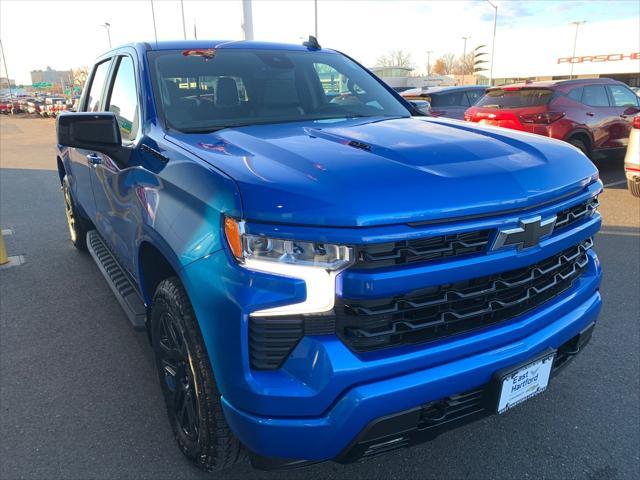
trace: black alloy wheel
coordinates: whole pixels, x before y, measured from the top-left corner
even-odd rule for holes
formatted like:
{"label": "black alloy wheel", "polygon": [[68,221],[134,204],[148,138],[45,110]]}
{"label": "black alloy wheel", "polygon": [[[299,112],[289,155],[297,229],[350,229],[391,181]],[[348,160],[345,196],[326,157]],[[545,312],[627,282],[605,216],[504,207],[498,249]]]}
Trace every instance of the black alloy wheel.
{"label": "black alloy wheel", "polygon": [[196,385],[194,381],[194,371],[191,362],[187,344],[181,329],[170,312],[163,311],[160,317],[158,333],[158,360],[163,382],[163,389],[170,404],[169,408],[176,426],[178,434],[184,436],[187,442],[196,442],[199,434],[199,415]]}
{"label": "black alloy wheel", "polygon": [[150,321],[151,336],[156,359],[156,365],[170,423],[180,450],[199,468],[206,471],[222,470],[231,466],[243,457],[244,449],[229,427],[224,416],[221,398],[195,313],[184,288],[178,277],[170,277],[160,282],[155,292],[151,306]]}
{"label": "black alloy wheel", "polygon": [[87,232],[91,229],[88,221],[82,218],[79,214],[72,196],[68,177],[66,174],[63,179],[62,186],[63,195],[65,207],[65,214],[70,238],[74,246],[78,249],[83,251],[87,251],[86,240]]}

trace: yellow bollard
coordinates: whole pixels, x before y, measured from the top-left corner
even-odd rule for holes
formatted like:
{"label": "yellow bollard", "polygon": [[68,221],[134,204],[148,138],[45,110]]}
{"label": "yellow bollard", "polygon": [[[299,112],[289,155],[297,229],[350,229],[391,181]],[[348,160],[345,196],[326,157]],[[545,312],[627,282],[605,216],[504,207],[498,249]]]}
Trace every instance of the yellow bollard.
{"label": "yellow bollard", "polygon": [[0,265],[3,265],[9,262],[5,245],[4,238],[4,237],[0,230]]}

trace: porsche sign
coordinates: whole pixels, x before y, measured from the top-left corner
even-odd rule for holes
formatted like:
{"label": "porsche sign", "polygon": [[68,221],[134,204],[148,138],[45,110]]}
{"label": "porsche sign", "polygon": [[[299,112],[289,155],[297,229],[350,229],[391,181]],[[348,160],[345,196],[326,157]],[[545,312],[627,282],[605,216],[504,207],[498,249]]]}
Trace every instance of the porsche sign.
{"label": "porsche sign", "polygon": [[593,55],[570,57],[562,57],[557,59],[557,64],[568,63],[578,64],[588,62],[613,62],[625,60],[640,60],[640,52],[624,54],[623,53],[611,54]]}

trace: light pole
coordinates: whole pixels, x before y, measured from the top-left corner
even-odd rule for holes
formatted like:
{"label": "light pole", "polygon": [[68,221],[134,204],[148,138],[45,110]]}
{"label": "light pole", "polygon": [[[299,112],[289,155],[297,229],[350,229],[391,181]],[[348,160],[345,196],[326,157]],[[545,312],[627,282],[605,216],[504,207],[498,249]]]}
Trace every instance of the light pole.
{"label": "light pole", "polygon": [[426,52],[428,57],[427,62],[427,77],[431,76],[430,75],[430,56],[433,51],[429,50]]}
{"label": "light pole", "polygon": [[156,27],[155,14],[153,0],[150,0],[152,15],[153,24],[154,30],[154,34],[156,46],[157,48],[157,31]]}
{"label": "light pole", "polygon": [[493,70],[494,62],[495,44],[496,32],[497,22],[498,6],[494,4],[489,0],[485,0],[494,8],[494,15],[493,36],[492,43],[491,60],[490,73],[489,86],[492,86],[493,82]]}
{"label": "light pole", "polygon": [[243,0],[243,22],[242,26],[245,40],[253,40],[253,32],[252,9],[252,5],[251,0]]}
{"label": "light pole", "polygon": [[316,39],[318,38],[318,5],[317,0],[314,0],[314,15],[315,29],[314,31]]}
{"label": "light pole", "polygon": [[11,88],[11,83],[9,75],[8,70],[6,59],[4,52],[3,46],[1,40],[0,41],[0,52],[2,56],[2,64],[3,62],[5,68],[5,72],[7,79],[8,86],[10,99],[11,104],[13,105],[13,96]]}
{"label": "light pole", "polygon": [[464,86],[465,82],[466,66],[467,68],[466,61],[466,52],[467,40],[471,38],[471,36],[466,36],[468,37],[461,37],[464,41],[463,55],[462,60],[462,85]]}
{"label": "light pole", "polygon": [[112,46],[110,34],[110,23],[106,22],[105,23],[100,25],[100,26],[105,28],[107,33],[109,46],[109,47],[111,50]]}
{"label": "light pole", "polygon": [[183,30],[184,38],[186,41],[186,29],[185,20],[184,9],[184,5],[183,0],[180,0],[181,6],[182,20],[183,26]]}
{"label": "light pole", "polygon": [[577,40],[578,30],[579,26],[584,24],[587,22],[585,21],[575,21],[570,24],[574,24],[576,28],[575,27],[575,32],[573,48],[573,52],[571,61],[570,74],[570,79],[572,79],[573,75],[573,70],[574,66],[573,59],[575,57],[576,51]]}

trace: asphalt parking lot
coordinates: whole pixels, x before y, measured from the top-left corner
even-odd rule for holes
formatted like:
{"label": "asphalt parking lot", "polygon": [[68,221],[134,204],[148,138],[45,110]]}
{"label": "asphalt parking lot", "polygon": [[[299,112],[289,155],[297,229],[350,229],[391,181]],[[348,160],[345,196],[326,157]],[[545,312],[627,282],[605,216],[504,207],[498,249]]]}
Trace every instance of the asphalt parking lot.
{"label": "asphalt parking lot", "polygon": [[9,255],[23,255],[24,264],[0,271],[0,479],[91,479],[136,478],[165,479],[205,478],[282,479],[385,478],[483,479],[487,478],[612,479],[640,478],[640,202],[626,191],[621,157],[597,162],[606,188],[600,203],[605,225],[595,241],[605,273],[602,289],[604,308],[590,346],[551,384],[550,390],[505,415],[492,417],[445,434],[428,444],[349,466],[327,463],[299,470],[267,473],[253,470],[246,461],[228,474],[207,475],[193,468],[175,447],[155,373],[152,354],[145,335],[134,331],[90,257],[75,250],[68,239],[54,153],[54,123],[52,119],[0,118],[0,225],[13,232],[5,237]]}

